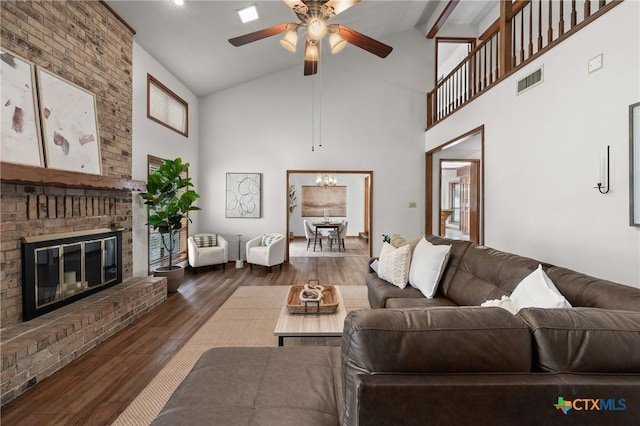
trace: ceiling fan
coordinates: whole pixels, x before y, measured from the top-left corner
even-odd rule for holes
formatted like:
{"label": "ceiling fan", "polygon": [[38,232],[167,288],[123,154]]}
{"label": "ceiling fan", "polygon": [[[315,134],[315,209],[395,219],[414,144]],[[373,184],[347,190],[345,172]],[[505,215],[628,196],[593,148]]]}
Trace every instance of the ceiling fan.
{"label": "ceiling fan", "polygon": [[328,24],[327,22],[336,15],[360,2],[360,0],[328,0],[321,1],[283,0],[299,18],[299,23],[293,22],[280,24],[227,40],[234,46],[240,46],[286,32],[280,43],[286,49],[295,53],[299,28],[306,29],[304,60],[304,75],[312,75],[317,73],[320,53],[320,43],[327,33],[332,54],[337,53],[345,47],[347,42],[352,44],[378,56],[384,58],[392,51],[391,47],[345,26],[340,24]]}

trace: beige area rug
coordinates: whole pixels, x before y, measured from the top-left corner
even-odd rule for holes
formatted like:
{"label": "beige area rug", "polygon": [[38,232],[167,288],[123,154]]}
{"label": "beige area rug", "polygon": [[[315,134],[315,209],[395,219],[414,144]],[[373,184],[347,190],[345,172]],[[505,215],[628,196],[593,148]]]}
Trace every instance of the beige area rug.
{"label": "beige area rug", "polygon": [[[161,410],[174,391],[206,350],[215,347],[278,346],[278,340],[273,333],[281,310],[288,294],[289,286],[253,286],[249,287],[239,287],[231,296],[193,336],[120,415],[113,424],[125,426],[149,425]],[[366,286],[341,286],[341,294],[347,310],[369,307]]]}
{"label": "beige area rug", "polygon": [[345,250],[338,251],[337,244],[334,242],[332,251],[329,248],[326,237],[323,237],[323,250],[320,249],[319,242],[316,246],[316,251],[313,250],[313,241],[312,241],[308,250],[306,249],[307,243],[305,238],[297,237],[289,243],[289,257],[369,257],[369,249],[367,243],[357,237],[347,237],[345,240]]}
{"label": "beige area rug", "polygon": [[240,287],[192,337],[185,345],[142,391],[113,424],[126,426],[149,425],[161,410],[171,395],[205,351],[214,347],[253,346],[277,346],[278,342],[277,337],[273,334],[281,308],[288,291],[288,286],[267,286],[263,287]]}

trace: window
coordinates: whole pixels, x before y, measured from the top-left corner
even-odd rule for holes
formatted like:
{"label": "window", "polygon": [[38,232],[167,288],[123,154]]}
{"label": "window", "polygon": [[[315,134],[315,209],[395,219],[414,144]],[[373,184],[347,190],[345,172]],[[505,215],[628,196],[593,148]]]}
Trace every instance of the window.
{"label": "window", "polygon": [[148,118],[183,135],[188,138],[188,103],[148,73],[147,75],[147,114]]}
{"label": "window", "polygon": [[[168,266],[169,259],[168,254],[162,242],[162,235],[151,227],[148,227],[148,246],[149,268],[150,273],[156,268],[164,266]],[[187,258],[188,218],[182,220],[182,228],[176,243],[176,248],[173,259],[173,263],[176,264],[186,260]],[[151,173],[158,169],[164,160],[153,156],[148,156],[148,173]],[[150,210],[148,210],[146,215],[150,215]]]}

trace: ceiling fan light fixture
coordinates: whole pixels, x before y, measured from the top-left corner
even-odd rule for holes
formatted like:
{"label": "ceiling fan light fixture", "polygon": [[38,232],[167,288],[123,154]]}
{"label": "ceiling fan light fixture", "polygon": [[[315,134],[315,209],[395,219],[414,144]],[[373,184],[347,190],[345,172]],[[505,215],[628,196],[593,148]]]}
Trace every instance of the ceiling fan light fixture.
{"label": "ceiling fan light fixture", "polygon": [[345,40],[336,32],[332,32],[329,36],[329,42],[332,54],[335,54],[341,51],[347,44],[346,40]]}
{"label": "ceiling fan light fixture", "polygon": [[327,31],[327,26],[324,20],[315,16],[314,18],[310,19],[307,25],[307,35],[309,39],[317,41],[322,39],[325,35]]}
{"label": "ceiling fan light fixture", "polygon": [[286,32],[284,37],[280,40],[280,44],[287,50],[292,52],[296,51],[297,42],[298,38],[297,30],[297,26],[290,26],[289,30]]}
{"label": "ceiling fan light fixture", "polygon": [[310,39],[306,46],[304,58],[305,61],[318,61],[319,59],[319,55],[318,46],[317,42],[314,41]]}

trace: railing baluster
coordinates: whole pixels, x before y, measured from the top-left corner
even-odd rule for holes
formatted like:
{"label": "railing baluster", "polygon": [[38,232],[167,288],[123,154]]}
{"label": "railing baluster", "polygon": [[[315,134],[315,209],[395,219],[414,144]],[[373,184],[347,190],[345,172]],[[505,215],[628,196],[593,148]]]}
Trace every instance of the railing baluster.
{"label": "railing baluster", "polygon": [[572,4],[571,9],[572,7],[571,18],[571,28],[573,28],[577,23],[577,17],[576,4],[576,0],[572,0]]}
{"label": "railing baluster", "polygon": [[[499,66],[499,54],[500,56],[499,49],[500,45],[499,41],[499,37],[495,37],[496,50],[495,65],[495,74],[498,79],[500,75]],[[490,42],[493,43],[493,41]]]}
{"label": "railing baluster", "polygon": [[547,45],[551,44],[551,43],[553,39],[553,30],[552,25],[553,27],[552,18],[552,3],[554,3],[550,0],[548,2],[549,6],[548,11],[548,28],[547,41]]}
{"label": "railing baluster", "polygon": [[520,13],[521,18],[520,23],[521,26],[520,31],[520,63],[524,62],[525,56],[525,52],[524,48],[525,44],[524,37],[524,13]]}
{"label": "railing baluster", "polygon": [[599,3],[599,9],[605,6],[606,4],[606,0],[600,0]]}
{"label": "railing baluster", "polygon": [[485,48],[483,50],[483,57],[484,55],[483,62],[483,70],[484,82],[483,87],[484,89],[487,85],[487,52],[486,45]]}
{"label": "railing baluster", "polygon": [[588,18],[591,14],[591,4],[590,0],[585,0],[584,9],[584,19]]}
{"label": "railing baluster", "polygon": [[530,2],[529,7],[529,34],[528,53],[528,57],[531,57],[533,54],[533,4],[534,3]]}
{"label": "railing baluster", "polygon": [[563,0],[559,0],[559,14],[558,33],[560,37],[564,32],[564,7]]}
{"label": "railing baluster", "polygon": [[538,19],[538,51],[542,50],[543,46],[542,31],[542,0],[540,0],[538,4],[539,4]]}

